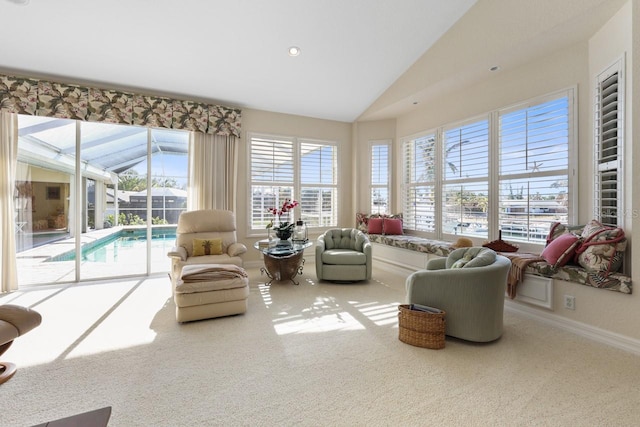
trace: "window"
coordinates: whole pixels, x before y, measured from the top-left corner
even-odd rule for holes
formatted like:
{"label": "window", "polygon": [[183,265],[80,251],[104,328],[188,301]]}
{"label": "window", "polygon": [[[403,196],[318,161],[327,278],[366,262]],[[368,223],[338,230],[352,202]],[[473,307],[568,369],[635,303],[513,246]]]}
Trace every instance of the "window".
{"label": "window", "polygon": [[337,150],[335,145],[316,141],[300,140],[300,202],[301,218],[308,227],[327,227],[337,225]]}
{"label": "window", "polygon": [[266,209],[281,206],[286,199],[294,199],[300,202],[299,208],[287,218],[281,220],[292,221],[300,218],[310,227],[327,227],[337,225],[337,191],[338,185],[337,172],[337,147],[335,143],[296,138],[256,135],[250,137],[251,146],[250,150],[251,192],[252,196],[251,207],[251,229],[263,231],[273,217]]}
{"label": "window", "polygon": [[534,244],[544,243],[552,221],[571,222],[575,195],[571,196],[569,190],[574,185],[571,172],[574,133],[573,88],[511,107],[491,112],[485,118],[466,121],[461,124],[450,125],[403,140],[403,199],[404,229],[432,233],[436,239],[446,234],[462,235],[484,239],[495,239],[501,229],[504,238]]}
{"label": "window", "polygon": [[487,215],[489,184],[489,125],[487,119],[460,126],[444,129],[443,140],[443,151],[442,220],[442,232],[446,233],[487,237]]}
{"label": "window", "polygon": [[571,136],[572,98],[571,93],[565,93],[561,96],[499,111],[499,225],[503,237],[513,240],[536,243],[544,243],[551,224],[556,221],[568,223],[569,205],[569,157]]}
{"label": "window", "polygon": [[389,214],[390,179],[389,175],[390,171],[390,162],[391,158],[390,153],[391,145],[390,141],[384,141],[380,142],[370,142],[370,213],[383,214]]}
{"label": "window", "polygon": [[436,134],[434,133],[407,140],[403,144],[403,166],[404,171],[403,182],[403,228],[419,231],[435,232],[436,198]]}
{"label": "window", "polygon": [[623,193],[622,188],[623,178],[622,171],[623,137],[623,97],[624,91],[622,75],[624,61],[620,60],[597,77],[595,107],[595,168],[595,192],[594,196],[595,206],[595,215],[603,224],[616,227],[622,226],[622,213]]}

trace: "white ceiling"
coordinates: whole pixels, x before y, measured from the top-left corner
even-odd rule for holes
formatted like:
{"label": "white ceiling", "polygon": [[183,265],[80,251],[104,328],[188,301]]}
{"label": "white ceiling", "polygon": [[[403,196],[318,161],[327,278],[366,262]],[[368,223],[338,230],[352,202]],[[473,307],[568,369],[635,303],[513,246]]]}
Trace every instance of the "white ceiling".
{"label": "white ceiling", "polygon": [[[26,6],[15,5],[12,0],[0,0],[0,71],[17,74],[174,97],[346,122],[397,117],[452,87],[474,84],[488,77],[488,67],[500,64],[502,72],[587,39],[628,0],[195,0],[112,0],[108,1],[30,0]],[[301,55],[292,59],[286,53],[292,44],[302,49]]]}
{"label": "white ceiling", "polygon": [[[112,0],[108,1],[30,0],[25,7],[6,0],[0,0],[0,68],[7,72],[95,85],[106,88],[118,88],[257,109],[349,122],[353,121],[428,49],[476,0],[224,0]],[[297,58],[288,57],[287,50],[292,45],[299,46],[303,52]]]}

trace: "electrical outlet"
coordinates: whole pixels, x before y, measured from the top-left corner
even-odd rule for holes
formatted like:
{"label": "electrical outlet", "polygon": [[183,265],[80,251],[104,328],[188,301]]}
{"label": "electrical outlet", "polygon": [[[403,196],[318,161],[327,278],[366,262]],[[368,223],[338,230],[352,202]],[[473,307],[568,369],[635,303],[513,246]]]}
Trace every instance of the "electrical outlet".
{"label": "electrical outlet", "polygon": [[567,309],[571,310],[575,310],[575,297],[570,295],[564,295],[564,307]]}

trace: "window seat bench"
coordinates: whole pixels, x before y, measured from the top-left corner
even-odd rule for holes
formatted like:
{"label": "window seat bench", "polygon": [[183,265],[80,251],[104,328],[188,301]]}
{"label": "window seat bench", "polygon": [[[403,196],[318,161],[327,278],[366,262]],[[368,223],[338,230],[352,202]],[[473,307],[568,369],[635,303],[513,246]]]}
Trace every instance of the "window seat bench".
{"label": "window seat bench", "polygon": [[620,273],[614,273],[609,275],[605,281],[599,280],[589,273],[585,268],[575,265],[567,265],[558,268],[554,271],[553,266],[545,261],[530,263],[525,270],[525,274],[529,274],[537,276],[563,280],[597,288],[610,290],[628,294],[632,294],[632,286],[631,277],[625,275]]}
{"label": "window seat bench", "polygon": [[[608,276],[606,281],[599,281],[596,276],[590,275],[586,269],[575,265],[567,265],[554,270],[551,264],[542,261],[532,263],[527,266],[523,280],[518,284],[516,300],[518,300],[552,309],[552,285],[554,280],[561,280],[579,284],[628,294],[632,293],[632,283],[630,277],[620,273],[614,273]],[[373,258],[386,263],[408,270],[414,270],[424,269],[428,260],[437,257],[446,257],[455,249],[451,247],[453,242],[429,239],[411,235],[393,235],[367,234],[374,247]]]}

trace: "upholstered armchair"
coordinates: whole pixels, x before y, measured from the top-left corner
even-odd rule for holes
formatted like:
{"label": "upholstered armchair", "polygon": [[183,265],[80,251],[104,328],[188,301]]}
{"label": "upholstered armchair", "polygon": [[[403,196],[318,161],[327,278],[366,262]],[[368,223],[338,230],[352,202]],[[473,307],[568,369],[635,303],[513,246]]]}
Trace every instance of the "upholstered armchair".
{"label": "upholstered armchair", "polygon": [[406,280],[407,302],[435,307],[445,311],[445,334],[470,341],[487,342],[498,339],[503,334],[503,322],[504,302],[507,279],[511,265],[510,260],[487,248],[473,247],[456,249],[447,257],[432,259],[428,261],[426,269],[412,273]]}
{"label": "upholstered armchair", "polygon": [[353,228],[343,228],[341,229],[330,229],[318,237],[315,248],[315,261],[317,277],[321,280],[348,282],[366,280],[370,280],[372,273],[372,247],[367,235],[361,231]]}
{"label": "upholstered armchair", "polygon": [[231,211],[211,209],[213,210],[199,210],[183,212],[179,217],[176,232],[176,244],[167,255],[172,259],[171,275],[174,282],[180,276],[183,266],[191,264],[233,264],[243,267],[243,260],[240,256],[248,250],[244,244],[237,242],[235,214]]}
{"label": "upholstered armchair", "polygon": [[[39,313],[29,308],[10,304],[0,305],[0,355],[2,355],[11,345],[16,338],[27,333],[34,328],[40,325],[42,318]],[[8,362],[0,362],[0,385],[8,380],[16,373],[16,365]]]}

